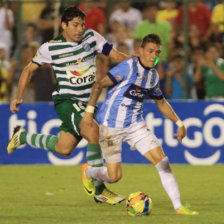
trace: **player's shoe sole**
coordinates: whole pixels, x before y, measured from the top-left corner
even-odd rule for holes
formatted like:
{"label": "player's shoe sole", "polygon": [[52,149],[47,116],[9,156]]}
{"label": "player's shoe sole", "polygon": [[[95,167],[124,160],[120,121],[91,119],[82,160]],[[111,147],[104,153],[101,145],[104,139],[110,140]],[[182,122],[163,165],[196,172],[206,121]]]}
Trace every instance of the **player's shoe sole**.
{"label": "player's shoe sole", "polygon": [[22,145],[20,141],[20,137],[21,133],[25,131],[25,129],[24,129],[20,126],[16,126],[14,129],[13,135],[7,146],[7,150],[8,154],[10,154],[14,152],[16,148]]}
{"label": "player's shoe sole", "polygon": [[125,197],[114,193],[111,191],[105,188],[103,192],[99,195],[95,195],[94,198],[95,202],[98,203],[107,203],[111,205],[115,205],[120,203],[125,200]]}
{"label": "player's shoe sole", "polygon": [[86,174],[86,170],[90,165],[87,163],[86,163],[82,165],[82,178],[83,188],[85,192],[89,195],[90,195],[90,196],[95,194],[95,187],[93,183],[93,179],[92,178],[88,178]]}
{"label": "player's shoe sole", "polygon": [[193,211],[188,208],[189,207],[181,206],[176,212],[176,214],[181,215],[188,215],[192,216],[200,214],[196,211]]}

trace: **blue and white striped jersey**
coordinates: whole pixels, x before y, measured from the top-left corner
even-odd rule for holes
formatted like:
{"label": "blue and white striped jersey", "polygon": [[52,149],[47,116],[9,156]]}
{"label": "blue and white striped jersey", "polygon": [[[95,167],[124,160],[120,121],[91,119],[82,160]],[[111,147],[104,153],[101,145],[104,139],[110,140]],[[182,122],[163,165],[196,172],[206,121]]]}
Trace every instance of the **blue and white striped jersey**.
{"label": "blue and white striped jersey", "polygon": [[163,95],[160,89],[159,84],[159,76],[156,70],[157,69],[145,67],[141,62],[139,58],[135,57],[124,61],[116,66],[108,72],[108,75],[114,83],[107,91],[105,100],[97,114],[97,120],[105,126],[116,128],[125,128],[136,122],[141,122],[143,119],[142,113],[143,101],[146,95],[149,95],[151,98],[162,99]]}

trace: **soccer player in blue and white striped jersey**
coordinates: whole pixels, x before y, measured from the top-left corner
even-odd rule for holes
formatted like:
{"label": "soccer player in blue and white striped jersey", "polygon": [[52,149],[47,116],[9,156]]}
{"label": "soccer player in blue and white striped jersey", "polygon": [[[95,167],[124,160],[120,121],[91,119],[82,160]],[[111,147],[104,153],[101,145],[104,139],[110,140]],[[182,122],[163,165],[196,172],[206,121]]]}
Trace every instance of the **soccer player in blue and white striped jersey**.
{"label": "soccer player in blue and white striped jersey", "polygon": [[121,161],[122,142],[126,142],[136,149],[156,167],[160,176],[162,184],[172,202],[176,214],[193,215],[199,214],[182,205],[180,198],[180,194],[176,180],[169,164],[169,160],[164,153],[162,147],[157,138],[147,127],[142,115],[143,100],[147,94],[156,102],[158,108],[162,114],[177,124],[178,128],[177,137],[180,142],[186,135],[186,130],[183,123],[176,114],[164,97],[159,87],[159,76],[154,66],[161,52],[161,41],[159,36],[155,34],[149,34],[143,40],[140,49],[140,57],[135,57],[122,62],[109,71],[107,76],[94,84],[88,105],[85,110],[86,112],[81,122],[81,128],[89,128],[93,123],[93,114],[95,105],[103,87],[108,87],[106,98],[97,115],[100,125],[100,138],[99,140],[103,154],[108,167],[89,167],[85,170],[88,178],[92,178],[111,183],[116,182],[121,179],[122,174]]}

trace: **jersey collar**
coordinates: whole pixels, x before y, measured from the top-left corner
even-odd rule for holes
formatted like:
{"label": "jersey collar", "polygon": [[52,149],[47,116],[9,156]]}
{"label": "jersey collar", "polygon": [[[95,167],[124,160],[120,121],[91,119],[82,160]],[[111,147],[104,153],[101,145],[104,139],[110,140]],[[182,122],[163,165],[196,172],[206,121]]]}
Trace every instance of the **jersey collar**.
{"label": "jersey collar", "polygon": [[153,68],[149,67],[144,66],[139,57],[138,58],[139,62],[142,67],[147,70],[151,70]]}

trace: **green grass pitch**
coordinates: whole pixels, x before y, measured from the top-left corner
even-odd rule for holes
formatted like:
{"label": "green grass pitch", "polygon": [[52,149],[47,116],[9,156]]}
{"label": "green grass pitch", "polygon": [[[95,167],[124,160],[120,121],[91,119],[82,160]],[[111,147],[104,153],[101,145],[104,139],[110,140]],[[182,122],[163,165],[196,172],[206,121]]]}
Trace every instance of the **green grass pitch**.
{"label": "green grass pitch", "polygon": [[82,188],[81,181],[81,166],[0,166],[0,224],[74,224],[133,224],[131,223],[152,224],[176,224],[224,224],[224,165],[206,166],[172,165],[181,193],[182,203],[189,202],[192,208],[201,213],[197,216],[179,216],[174,213],[171,203],[161,185],[157,170],[151,165],[125,165],[123,167],[123,177],[121,181],[115,184],[109,186],[110,189],[126,196],[135,191],[143,191],[151,196],[153,203],[153,207],[152,214],[147,217],[131,217],[127,215],[123,204],[112,206],[105,204],[96,204],[91,197],[87,196]]}

